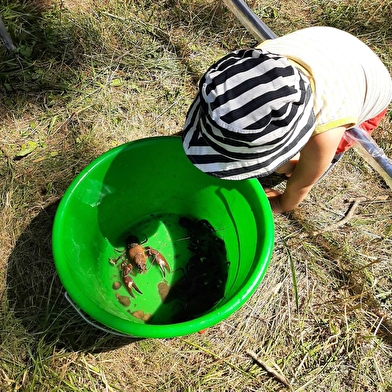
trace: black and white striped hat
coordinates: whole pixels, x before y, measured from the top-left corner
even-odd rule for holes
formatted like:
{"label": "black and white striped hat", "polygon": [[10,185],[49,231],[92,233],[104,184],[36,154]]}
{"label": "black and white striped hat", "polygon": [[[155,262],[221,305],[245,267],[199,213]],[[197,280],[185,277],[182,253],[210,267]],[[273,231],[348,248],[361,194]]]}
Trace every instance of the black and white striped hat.
{"label": "black and white striped hat", "polygon": [[309,80],[284,57],[257,49],[233,51],[210,67],[199,83],[199,91],[188,112],[183,132],[183,147],[188,157],[195,166],[204,172],[220,178],[236,180],[267,176],[298,153],[309,139],[315,127],[315,118],[313,110],[313,97]]}

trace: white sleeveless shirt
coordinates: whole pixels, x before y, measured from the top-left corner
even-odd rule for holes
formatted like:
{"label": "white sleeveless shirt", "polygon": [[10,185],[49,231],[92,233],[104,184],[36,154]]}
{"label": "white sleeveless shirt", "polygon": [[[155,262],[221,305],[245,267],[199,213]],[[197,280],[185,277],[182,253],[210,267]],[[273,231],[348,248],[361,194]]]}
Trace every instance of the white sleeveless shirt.
{"label": "white sleeveless shirt", "polygon": [[309,78],[314,92],[314,110],[316,117],[316,128],[313,134],[318,134],[343,125],[354,126],[374,117],[387,108],[392,98],[392,83],[390,74],[379,58],[370,48],[357,38],[346,32],[330,27],[309,27],[262,43],[257,47],[267,51],[285,56]]}

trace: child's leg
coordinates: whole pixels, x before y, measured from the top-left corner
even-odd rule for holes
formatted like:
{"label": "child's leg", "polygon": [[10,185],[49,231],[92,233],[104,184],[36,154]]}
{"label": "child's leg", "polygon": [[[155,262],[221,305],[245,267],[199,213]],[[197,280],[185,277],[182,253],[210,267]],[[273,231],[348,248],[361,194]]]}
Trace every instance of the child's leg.
{"label": "child's leg", "polygon": [[[387,110],[387,108],[375,117],[360,124],[359,127],[360,128],[370,135],[379,124],[381,120],[385,117]],[[343,135],[343,137],[337,149],[336,154],[339,154],[347,150],[353,146],[354,142],[346,140],[346,139]]]}

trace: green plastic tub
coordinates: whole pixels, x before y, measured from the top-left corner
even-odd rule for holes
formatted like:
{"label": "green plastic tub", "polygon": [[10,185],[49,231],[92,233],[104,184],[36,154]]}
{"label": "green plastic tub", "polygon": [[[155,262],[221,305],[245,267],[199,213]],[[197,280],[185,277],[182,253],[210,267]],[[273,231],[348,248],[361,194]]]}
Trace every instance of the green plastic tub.
{"label": "green plastic tub", "polygon": [[[211,327],[231,315],[247,301],[260,284],[266,271],[272,254],[274,237],[273,216],[265,193],[257,180],[233,181],[217,179],[201,172],[187,160],[179,137],[154,137],[128,143],[108,151],[96,159],[77,176],[65,193],[56,212],[53,230],[53,251],[56,268],[69,298],[76,308],[96,325],[114,333],[143,338],[167,338],[186,335]],[[187,265],[193,253],[189,249],[189,230],[178,223],[184,217],[191,221],[206,220],[215,230],[214,236],[222,239],[226,250],[219,259],[224,260],[225,276],[218,280],[221,292],[218,298],[208,283],[214,282],[206,269]],[[166,259],[170,267],[164,277],[158,265],[147,260],[147,271],[140,274],[134,267],[132,279],[143,294],[133,291],[133,298],[122,283],[121,268],[126,237],[131,234],[137,236],[142,244],[158,250]],[[182,298],[175,298],[175,289],[169,301],[165,295],[174,287],[179,287],[184,276],[188,277],[188,294]],[[202,272],[207,281],[205,291],[196,285]],[[189,312],[192,303],[200,305],[194,317]],[[213,298],[208,309],[201,307]],[[187,313],[187,319],[181,319],[181,313]],[[211,275],[217,274],[212,268]]]}

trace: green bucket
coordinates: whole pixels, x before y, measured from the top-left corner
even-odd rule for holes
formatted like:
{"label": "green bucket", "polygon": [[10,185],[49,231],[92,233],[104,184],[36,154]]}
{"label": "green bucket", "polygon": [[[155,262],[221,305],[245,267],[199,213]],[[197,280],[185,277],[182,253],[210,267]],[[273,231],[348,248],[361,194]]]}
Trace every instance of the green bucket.
{"label": "green bucket", "polygon": [[[256,290],[266,271],[272,254],[274,237],[273,216],[265,193],[257,180],[231,181],[218,179],[202,173],[190,163],[183,151],[180,137],[153,137],[124,144],[103,154],[86,167],[75,179],[65,193],[56,212],[53,230],[53,252],[56,268],[70,300],[81,315],[87,314],[94,325],[118,334],[144,338],[168,338],[190,334],[215,325],[240,308]],[[211,286],[206,291],[195,284],[200,281],[200,272],[212,282],[204,265],[188,267],[192,254],[190,247],[189,230],[179,223],[184,216],[189,221],[207,220],[216,232],[210,236],[222,239],[226,250],[221,254],[227,271],[220,281],[221,295],[213,297]],[[125,238],[131,234],[162,254],[170,265],[170,272],[163,273],[151,257],[146,260],[147,272],[141,273],[134,267],[131,277],[142,293],[134,292],[132,297],[122,281],[122,263],[125,259]],[[166,294],[183,280],[187,276],[188,297],[167,299]],[[190,302],[200,305],[207,303],[210,297],[214,298],[208,307],[189,316]],[[186,320],[179,317],[183,313],[188,313]]]}

